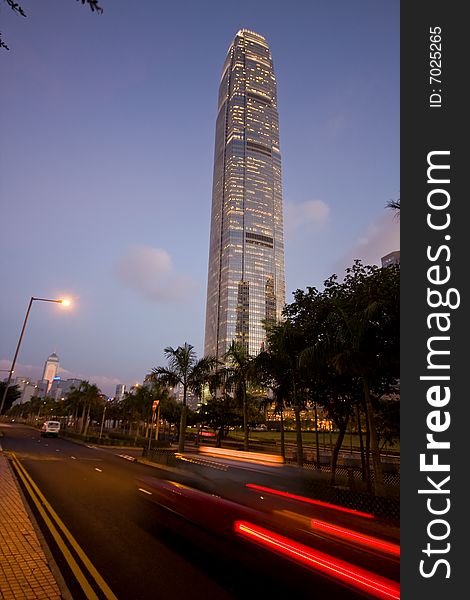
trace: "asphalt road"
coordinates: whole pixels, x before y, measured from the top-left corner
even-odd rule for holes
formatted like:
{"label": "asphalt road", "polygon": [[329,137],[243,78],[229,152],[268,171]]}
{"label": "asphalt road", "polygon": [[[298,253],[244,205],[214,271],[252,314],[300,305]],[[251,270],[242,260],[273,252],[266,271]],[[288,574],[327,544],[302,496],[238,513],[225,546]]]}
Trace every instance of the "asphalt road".
{"label": "asphalt road", "polygon": [[[122,455],[136,454],[130,451],[81,445],[61,438],[41,438],[38,430],[29,427],[13,424],[3,428],[5,436],[2,441],[4,450],[13,451],[104,580],[119,600],[143,600],[164,598],[218,600],[261,598],[299,595],[311,598],[357,599],[363,596],[276,555],[247,542],[228,540],[180,518],[152,504],[140,490],[139,478],[152,477],[185,481],[185,477],[177,477],[162,470],[125,459]],[[85,596],[39,515],[38,522],[74,600],[82,600]]]}

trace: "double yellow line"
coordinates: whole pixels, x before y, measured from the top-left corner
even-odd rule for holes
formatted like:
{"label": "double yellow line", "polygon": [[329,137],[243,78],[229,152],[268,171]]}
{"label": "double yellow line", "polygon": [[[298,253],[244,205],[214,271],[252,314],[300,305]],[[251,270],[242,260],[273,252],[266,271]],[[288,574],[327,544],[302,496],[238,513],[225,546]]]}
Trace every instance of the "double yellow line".
{"label": "double yellow line", "polygon": [[107,600],[118,600],[79,545],[37,486],[29,474],[17,458],[13,451],[11,455],[13,465],[22,482],[58,546],[74,575],[81,587],[87,599],[92,600],[99,600],[99,598],[91,586],[81,567],[79,565],[64,540],[65,538],[73,549],[83,565],[94,580],[104,595]]}

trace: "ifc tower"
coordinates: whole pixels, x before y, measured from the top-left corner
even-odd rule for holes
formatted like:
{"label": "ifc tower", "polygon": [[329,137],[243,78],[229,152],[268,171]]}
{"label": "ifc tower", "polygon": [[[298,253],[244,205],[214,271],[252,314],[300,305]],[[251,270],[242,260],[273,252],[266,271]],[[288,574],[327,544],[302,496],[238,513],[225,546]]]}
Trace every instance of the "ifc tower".
{"label": "ifc tower", "polygon": [[252,31],[243,29],[238,32],[229,48],[222,71],[219,89],[215,143],[206,314],[204,354],[222,359],[233,340],[243,346],[250,355],[256,355],[263,346],[266,338],[263,322],[272,323],[279,321],[285,300],[284,252],[280,146],[276,88],[276,83],[270,49],[264,37]]}

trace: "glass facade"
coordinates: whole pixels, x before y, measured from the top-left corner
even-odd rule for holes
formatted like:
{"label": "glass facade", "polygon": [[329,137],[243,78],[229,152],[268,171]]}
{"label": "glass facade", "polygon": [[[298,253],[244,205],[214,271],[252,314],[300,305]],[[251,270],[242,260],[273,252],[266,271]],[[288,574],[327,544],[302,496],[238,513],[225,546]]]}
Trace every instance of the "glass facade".
{"label": "glass facade", "polygon": [[263,321],[274,322],[280,320],[285,300],[284,256],[280,145],[275,78],[270,50],[264,37],[248,30],[240,30],[229,48],[222,72],[219,91],[214,161],[204,354],[222,358],[233,340],[243,345],[251,355],[257,355],[265,340]]}

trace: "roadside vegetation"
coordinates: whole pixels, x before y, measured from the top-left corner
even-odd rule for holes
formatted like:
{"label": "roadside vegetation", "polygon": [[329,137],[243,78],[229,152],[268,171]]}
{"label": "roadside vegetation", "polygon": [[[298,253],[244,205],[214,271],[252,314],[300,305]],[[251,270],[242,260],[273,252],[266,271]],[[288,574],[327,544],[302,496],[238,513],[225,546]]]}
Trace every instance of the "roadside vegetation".
{"label": "roadside vegetation", "polygon": [[[206,438],[218,446],[235,439],[248,451],[253,440],[273,440],[282,456],[286,458],[286,445],[294,443],[298,466],[303,466],[305,444],[314,447],[318,466],[321,452],[328,448],[331,462],[331,483],[335,481],[335,471],[340,451],[353,447],[360,452],[363,477],[369,489],[379,495],[383,492],[381,453],[399,449],[399,266],[365,266],[357,260],[341,282],[335,274],[324,282],[323,292],[313,287],[293,292],[293,303],[286,305],[281,323],[266,323],[267,343],[258,356],[250,356],[242,345],[233,342],[224,358],[218,362],[214,357],[197,357],[192,345],[186,342],[177,348],[165,347],[166,365],[156,366],[145,378],[143,385],[135,386],[119,401],[107,399],[93,383],[83,381],[62,400],[32,398],[30,402],[17,404],[8,410],[8,416],[38,423],[50,418],[60,418],[65,429],[78,436],[94,435],[104,440],[113,435],[126,436],[127,442],[140,443],[155,442],[155,430],[158,424],[158,437],[178,444],[179,453],[184,451],[185,441],[198,442]],[[7,408],[19,394],[12,385]]]}

